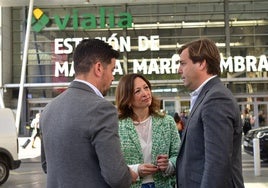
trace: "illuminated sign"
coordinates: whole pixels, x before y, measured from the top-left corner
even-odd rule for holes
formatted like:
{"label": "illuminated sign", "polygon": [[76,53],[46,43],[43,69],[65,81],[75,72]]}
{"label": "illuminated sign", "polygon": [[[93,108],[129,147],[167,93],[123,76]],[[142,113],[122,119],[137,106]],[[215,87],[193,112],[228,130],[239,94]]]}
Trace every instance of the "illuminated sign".
{"label": "illuminated sign", "polygon": [[37,8],[33,11],[33,15],[31,24],[34,31],[39,32],[44,28],[47,26],[50,21],[49,17],[47,15],[46,16],[42,10]]}
{"label": "illuminated sign", "polygon": [[[133,59],[132,66],[133,73],[152,74],[177,74],[179,65],[179,55],[175,53],[170,57],[164,57],[145,59],[147,58],[139,59]],[[249,72],[264,71],[268,71],[268,64],[266,55],[262,55],[258,58],[254,56],[248,56],[244,57],[240,56],[228,57],[227,59],[221,58],[221,62],[220,66],[223,73],[224,71],[231,72]],[[71,54],[75,48],[83,38],[58,38],[54,40],[54,54]],[[129,52],[132,50],[130,36],[122,37],[116,37],[117,34],[112,34],[112,36],[108,38],[102,37],[103,38],[96,37],[112,45],[115,50],[119,50],[121,52]],[[140,51],[160,51],[160,40],[158,35],[154,35],[150,36],[138,36],[138,45],[137,50]],[[58,76],[63,75],[66,77],[73,77],[74,73],[73,62],[63,61],[65,62],[55,61],[55,77],[60,77]],[[123,66],[121,61],[116,59],[116,67],[113,74],[117,74],[121,75],[125,74],[123,71]]]}
{"label": "illuminated sign", "polygon": [[38,8],[34,9],[33,14],[32,21],[31,26],[32,24],[32,28],[35,32],[39,32],[42,30],[46,27],[49,27],[53,22],[59,29],[60,30],[65,30],[67,26],[69,27],[71,26],[74,30],[78,30],[80,28],[86,30],[90,29],[94,29],[101,28],[99,29],[109,28],[113,28],[117,27],[122,28],[131,28],[133,19],[131,14],[126,12],[122,12],[117,15],[115,15],[114,10],[113,8],[108,8],[100,7],[99,12],[99,16],[98,18],[94,15],[95,14],[87,13],[80,15],[77,9],[72,9],[72,14],[67,14],[62,17],[62,18],[58,15],[53,15],[55,16],[51,19],[40,9]]}
{"label": "illuminated sign", "polygon": [[268,71],[268,64],[266,55],[262,55],[258,58],[254,56],[245,56],[247,57],[240,56],[228,57],[225,61],[224,58],[221,58],[221,71],[223,71],[225,70],[229,72],[251,72]]}

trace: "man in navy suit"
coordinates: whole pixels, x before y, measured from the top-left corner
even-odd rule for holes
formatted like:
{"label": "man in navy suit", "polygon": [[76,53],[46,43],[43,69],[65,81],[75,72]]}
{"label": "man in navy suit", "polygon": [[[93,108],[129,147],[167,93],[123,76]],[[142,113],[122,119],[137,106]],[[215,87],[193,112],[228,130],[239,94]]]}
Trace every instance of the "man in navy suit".
{"label": "man in navy suit", "polygon": [[220,56],[219,51],[214,42],[208,39],[200,39],[188,43],[184,45],[179,49],[180,59],[179,73],[185,85],[191,92],[191,105],[190,110],[177,159],[177,188],[244,188],[242,173],[241,144],[242,127],[239,108],[235,99],[229,89],[224,86],[220,79]]}

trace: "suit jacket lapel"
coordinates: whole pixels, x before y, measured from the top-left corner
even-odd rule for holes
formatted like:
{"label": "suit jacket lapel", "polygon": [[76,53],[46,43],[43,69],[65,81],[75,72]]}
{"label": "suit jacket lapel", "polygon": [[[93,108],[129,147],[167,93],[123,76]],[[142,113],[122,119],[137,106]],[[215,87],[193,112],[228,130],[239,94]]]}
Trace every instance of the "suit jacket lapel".
{"label": "suit jacket lapel", "polygon": [[193,113],[194,113],[196,109],[203,100],[206,95],[206,94],[210,89],[214,84],[215,86],[215,84],[220,82],[220,79],[218,77],[214,77],[216,78],[213,78],[206,83],[203,87],[200,93],[199,94],[197,99],[193,107],[193,108],[190,113],[189,117],[190,119]]}
{"label": "suit jacket lapel", "polygon": [[179,150],[179,154],[185,141],[185,139],[187,132],[189,125],[190,127],[191,118],[193,114],[197,108],[203,100],[206,95],[206,94],[212,86],[221,81],[220,80],[218,77],[214,77],[216,78],[213,78],[206,83],[199,94],[197,99],[191,111],[187,120],[185,131],[182,138],[181,142],[181,146]]}

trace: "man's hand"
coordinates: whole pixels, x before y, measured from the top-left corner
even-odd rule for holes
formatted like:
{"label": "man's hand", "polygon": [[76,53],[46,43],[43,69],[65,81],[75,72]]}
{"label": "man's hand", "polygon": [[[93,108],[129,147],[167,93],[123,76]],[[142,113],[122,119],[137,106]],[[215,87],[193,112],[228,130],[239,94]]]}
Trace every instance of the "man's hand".
{"label": "man's hand", "polygon": [[134,171],[129,168],[132,178],[132,183],[135,183],[138,177],[138,174],[134,172]]}
{"label": "man's hand", "polygon": [[157,172],[158,170],[157,166],[152,164],[141,164],[140,166],[139,164],[138,170],[139,176],[142,177],[149,175],[151,175]]}

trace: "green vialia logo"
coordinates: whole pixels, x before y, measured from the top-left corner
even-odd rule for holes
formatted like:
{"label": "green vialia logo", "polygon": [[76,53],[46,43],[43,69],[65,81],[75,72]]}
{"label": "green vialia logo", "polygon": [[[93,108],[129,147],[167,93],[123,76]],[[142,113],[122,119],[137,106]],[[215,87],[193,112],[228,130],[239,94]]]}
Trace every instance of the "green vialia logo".
{"label": "green vialia logo", "polygon": [[[81,28],[85,30],[90,29],[102,28],[100,29],[109,28],[113,28],[117,27],[122,28],[131,28],[133,19],[131,14],[126,12],[122,12],[117,15],[115,15],[114,10],[113,8],[107,8],[101,7],[99,11],[99,16],[98,18],[94,15],[90,13],[87,13],[80,15],[77,9],[73,9],[72,14],[66,14],[62,19],[59,15],[55,15],[53,16],[55,17],[50,19],[42,10],[38,8],[34,9],[33,14],[32,21],[31,26],[32,24],[32,28],[35,32],[39,32],[42,30],[46,27],[49,27],[51,22],[53,22],[53,18],[54,22],[60,30],[62,30],[66,29],[67,25],[72,26],[74,30]],[[99,23],[99,25],[96,24]]]}

